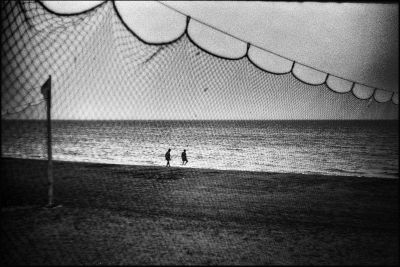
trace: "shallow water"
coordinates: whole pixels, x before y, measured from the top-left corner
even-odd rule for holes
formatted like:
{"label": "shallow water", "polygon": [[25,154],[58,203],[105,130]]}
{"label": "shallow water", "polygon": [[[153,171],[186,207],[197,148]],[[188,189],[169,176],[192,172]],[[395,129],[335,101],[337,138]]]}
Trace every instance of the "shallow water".
{"label": "shallow water", "polygon": [[[172,166],[181,166],[180,153],[186,148],[189,162],[186,167],[259,171],[374,177],[398,178],[398,121],[53,121],[53,159],[60,160],[145,165],[165,165],[164,155],[168,148],[172,149]],[[46,127],[44,121],[2,121],[2,156],[25,158],[46,158]]]}

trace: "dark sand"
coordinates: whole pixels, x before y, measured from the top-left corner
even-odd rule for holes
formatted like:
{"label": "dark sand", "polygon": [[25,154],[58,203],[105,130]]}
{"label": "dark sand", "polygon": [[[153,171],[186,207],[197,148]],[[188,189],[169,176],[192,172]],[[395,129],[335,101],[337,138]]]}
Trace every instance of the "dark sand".
{"label": "dark sand", "polygon": [[290,174],[284,174],[196,169],[176,167],[171,168],[63,162],[54,162],[55,190],[56,204],[63,204],[61,208],[49,209],[43,208],[47,200],[46,161],[1,158],[1,264],[8,264],[185,264],[257,264],[298,264],[399,265],[399,240],[398,179],[383,179]]}

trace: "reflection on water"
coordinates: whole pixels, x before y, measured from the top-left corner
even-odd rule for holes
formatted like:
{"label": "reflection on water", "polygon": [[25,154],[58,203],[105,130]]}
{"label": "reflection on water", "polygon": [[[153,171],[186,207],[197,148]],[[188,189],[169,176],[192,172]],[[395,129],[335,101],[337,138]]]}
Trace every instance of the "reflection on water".
{"label": "reflection on water", "polygon": [[[261,171],[274,172],[311,173],[373,177],[398,177],[398,121],[392,121],[53,121],[53,159],[63,160],[144,165],[165,165],[164,154],[168,148],[172,149],[172,165],[181,166],[180,154],[184,148],[188,151],[189,167]],[[26,158],[46,158],[46,130],[44,121],[2,121],[2,156]]]}

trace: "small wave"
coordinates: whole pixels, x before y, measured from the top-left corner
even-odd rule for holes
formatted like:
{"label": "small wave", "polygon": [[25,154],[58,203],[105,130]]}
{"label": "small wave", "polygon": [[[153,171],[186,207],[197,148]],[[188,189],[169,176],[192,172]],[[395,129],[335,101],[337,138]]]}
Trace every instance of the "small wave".
{"label": "small wave", "polygon": [[[353,171],[351,171],[345,170],[337,168],[329,168],[325,170],[329,173],[330,172],[348,173]],[[352,173],[356,173],[355,171]]]}
{"label": "small wave", "polygon": [[243,151],[243,149],[239,148],[225,148],[226,150],[233,151]]}

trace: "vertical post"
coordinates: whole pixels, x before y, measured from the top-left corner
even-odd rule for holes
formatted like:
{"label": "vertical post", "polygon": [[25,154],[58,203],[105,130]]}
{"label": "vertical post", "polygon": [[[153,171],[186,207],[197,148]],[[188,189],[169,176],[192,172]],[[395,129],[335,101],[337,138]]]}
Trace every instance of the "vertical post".
{"label": "vertical post", "polygon": [[48,163],[47,170],[49,187],[48,188],[48,205],[49,207],[53,206],[53,186],[54,182],[53,177],[53,172],[52,151],[52,137],[51,116],[51,74],[49,77],[47,91],[47,100],[46,98],[47,104],[47,145]]}

